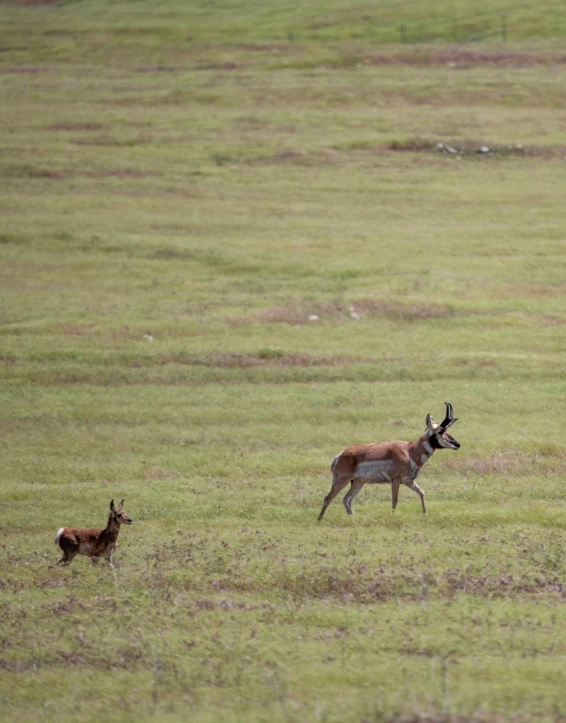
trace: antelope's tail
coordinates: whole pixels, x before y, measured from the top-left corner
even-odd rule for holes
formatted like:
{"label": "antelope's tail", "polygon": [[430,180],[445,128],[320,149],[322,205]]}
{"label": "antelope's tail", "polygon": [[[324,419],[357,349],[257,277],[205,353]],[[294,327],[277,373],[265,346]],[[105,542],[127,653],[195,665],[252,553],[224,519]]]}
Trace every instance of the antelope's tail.
{"label": "antelope's tail", "polygon": [[333,472],[336,465],[342,453],[341,451],[333,460],[331,466],[331,472]]}

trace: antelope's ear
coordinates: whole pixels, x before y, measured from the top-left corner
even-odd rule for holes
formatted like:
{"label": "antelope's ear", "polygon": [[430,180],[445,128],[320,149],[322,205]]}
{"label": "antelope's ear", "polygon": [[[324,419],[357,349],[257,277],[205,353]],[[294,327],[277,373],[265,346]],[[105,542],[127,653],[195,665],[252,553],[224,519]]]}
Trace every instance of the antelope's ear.
{"label": "antelope's ear", "polygon": [[114,500],[111,500],[110,506],[110,510],[113,511],[115,510],[114,504]]}
{"label": "antelope's ear", "polygon": [[433,426],[433,420],[430,414],[427,414],[426,421],[427,428],[432,432],[434,431]]}
{"label": "antelope's ear", "polygon": [[119,509],[122,509],[123,508],[124,500],[123,498],[119,504]]}

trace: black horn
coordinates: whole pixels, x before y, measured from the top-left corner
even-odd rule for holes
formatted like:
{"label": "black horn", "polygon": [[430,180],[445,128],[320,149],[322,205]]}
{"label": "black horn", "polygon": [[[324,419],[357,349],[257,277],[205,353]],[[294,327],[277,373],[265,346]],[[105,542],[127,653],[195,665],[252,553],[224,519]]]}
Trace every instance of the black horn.
{"label": "black horn", "polygon": [[446,410],[446,416],[442,423],[439,426],[442,431],[445,431],[458,420],[453,415],[453,407],[449,402],[445,402]]}

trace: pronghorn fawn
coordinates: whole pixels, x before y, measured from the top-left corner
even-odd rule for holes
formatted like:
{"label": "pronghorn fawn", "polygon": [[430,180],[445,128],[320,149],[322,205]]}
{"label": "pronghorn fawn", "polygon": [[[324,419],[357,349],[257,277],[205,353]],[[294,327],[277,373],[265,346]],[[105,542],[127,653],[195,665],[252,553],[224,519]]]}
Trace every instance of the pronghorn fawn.
{"label": "pronghorn fawn", "polygon": [[132,520],[123,509],[123,499],[116,508],[113,499],[110,504],[110,512],[106,528],[100,529],[69,528],[65,527],[58,530],[54,543],[59,546],[63,552],[63,557],[55,566],[69,565],[78,553],[91,558],[93,563],[97,563],[100,558],[105,558],[113,568],[112,556],[118,544],[117,540],[121,524],[131,524]]}
{"label": "pronghorn fawn", "polygon": [[420,438],[414,442],[396,441],[359,444],[348,447],[334,458],[331,467],[333,478],[331,490],[324,500],[318,520],[321,520],[329,504],[347,484],[352,485],[342,500],[348,515],[353,515],[351,504],[354,498],[366,483],[390,483],[392,488],[392,508],[396,509],[400,484],[404,484],[417,493],[420,497],[424,514],[426,514],[425,495],[423,491],[416,483],[416,479],[422,467],[433,454],[436,449],[447,449],[458,450],[461,444],[447,433],[447,429],[457,421],[453,416],[452,404],[446,402],[446,416],[441,424],[436,424],[429,413],[426,418],[427,428]]}

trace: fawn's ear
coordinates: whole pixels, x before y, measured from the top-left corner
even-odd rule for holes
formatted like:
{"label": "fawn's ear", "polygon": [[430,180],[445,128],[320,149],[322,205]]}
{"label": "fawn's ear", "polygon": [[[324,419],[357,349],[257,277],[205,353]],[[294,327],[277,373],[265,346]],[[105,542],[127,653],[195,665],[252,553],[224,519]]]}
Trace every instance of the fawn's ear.
{"label": "fawn's ear", "polygon": [[111,500],[110,507],[111,511],[114,511],[115,509],[114,504],[114,500]]}
{"label": "fawn's ear", "polygon": [[123,508],[124,500],[123,498],[119,504],[119,509],[122,509]]}

